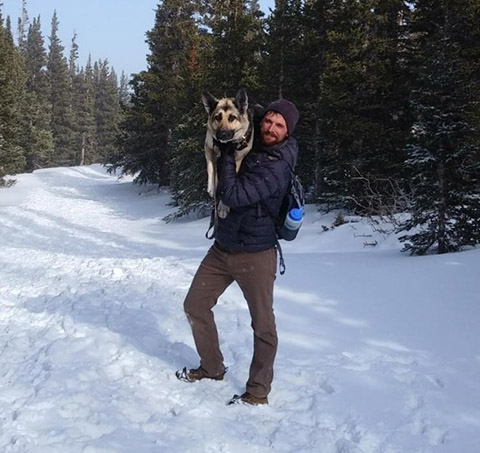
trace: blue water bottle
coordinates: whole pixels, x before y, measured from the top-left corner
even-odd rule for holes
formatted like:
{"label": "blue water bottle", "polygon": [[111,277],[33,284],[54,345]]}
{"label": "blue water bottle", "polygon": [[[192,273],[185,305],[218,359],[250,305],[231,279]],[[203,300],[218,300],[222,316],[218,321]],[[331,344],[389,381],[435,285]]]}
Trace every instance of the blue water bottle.
{"label": "blue water bottle", "polygon": [[285,218],[285,221],[281,231],[281,237],[288,241],[294,240],[297,235],[299,229],[303,222],[303,210],[300,208],[294,208],[290,210]]}

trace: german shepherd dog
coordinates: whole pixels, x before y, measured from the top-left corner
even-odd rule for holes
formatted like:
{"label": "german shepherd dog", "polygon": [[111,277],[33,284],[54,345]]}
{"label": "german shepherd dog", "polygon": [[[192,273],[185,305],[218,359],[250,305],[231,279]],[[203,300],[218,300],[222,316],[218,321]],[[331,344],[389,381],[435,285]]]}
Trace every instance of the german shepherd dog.
{"label": "german shepherd dog", "polygon": [[[234,98],[224,98],[218,99],[205,91],[202,96],[202,101],[208,116],[205,143],[205,154],[207,165],[207,175],[208,179],[207,190],[211,197],[215,198],[218,183],[217,166],[217,160],[225,146],[235,146],[234,153],[237,173],[238,172],[243,159],[252,148],[254,136],[253,119],[253,114],[249,106],[248,97],[245,89],[240,89]],[[230,209],[220,201],[216,207],[219,218],[226,218]]]}

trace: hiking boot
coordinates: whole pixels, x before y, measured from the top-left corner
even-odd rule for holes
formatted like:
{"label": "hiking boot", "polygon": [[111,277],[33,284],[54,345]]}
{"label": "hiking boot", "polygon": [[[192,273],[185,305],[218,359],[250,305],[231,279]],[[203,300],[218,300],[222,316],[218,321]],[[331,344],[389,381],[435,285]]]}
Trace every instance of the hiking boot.
{"label": "hiking boot", "polygon": [[228,405],[237,404],[242,403],[250,405],[261,405],[268,404],[268,398],[266,397],[258,397],[251,394],[247,392],[243,393],[245,394],[239,395],[234,395],[232,398],[228,403]]}
{"label": "hiking boot", "polygon": [[229,368],[225,368],[223,372],[217,375],[213,376],[208,375],[205,370],[201,367],[194,369],[187,370],[185,366],[182,371],[181,369],[176,372],[176,377],[180,380],[187,382],[195,382],[204,379],[209,379],[219,381],[223,380],[224,376],[228,369]]}

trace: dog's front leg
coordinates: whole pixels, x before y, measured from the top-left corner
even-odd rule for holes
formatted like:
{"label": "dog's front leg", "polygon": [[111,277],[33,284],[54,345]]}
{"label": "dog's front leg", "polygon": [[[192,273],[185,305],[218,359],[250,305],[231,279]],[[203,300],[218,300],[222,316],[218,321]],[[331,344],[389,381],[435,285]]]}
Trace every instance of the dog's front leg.
{"label": "dog's front leg", "polygon": [[215,161],[214,151],[206,146],[205,149],[205,154],[207,166],[207,191],[212,199],[215,195],[217,183],[217,178],[216,174]]}

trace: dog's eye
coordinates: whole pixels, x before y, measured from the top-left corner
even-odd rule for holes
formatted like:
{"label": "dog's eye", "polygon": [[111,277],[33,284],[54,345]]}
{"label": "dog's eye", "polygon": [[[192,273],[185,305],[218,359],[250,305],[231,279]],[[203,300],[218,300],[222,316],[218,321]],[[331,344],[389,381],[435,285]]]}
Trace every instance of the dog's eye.
{"label": "dog's eye", "polygon": [[232,122],[236,120],[237,119],[234,115],[230,115],[228,119],[230,123],[231,122]]}
{"label": "dog's eye", "polygon": [[219,114],[215,115],[214,119],[217,121],[221,121],[222,119],[222,113],[217,113]]}

